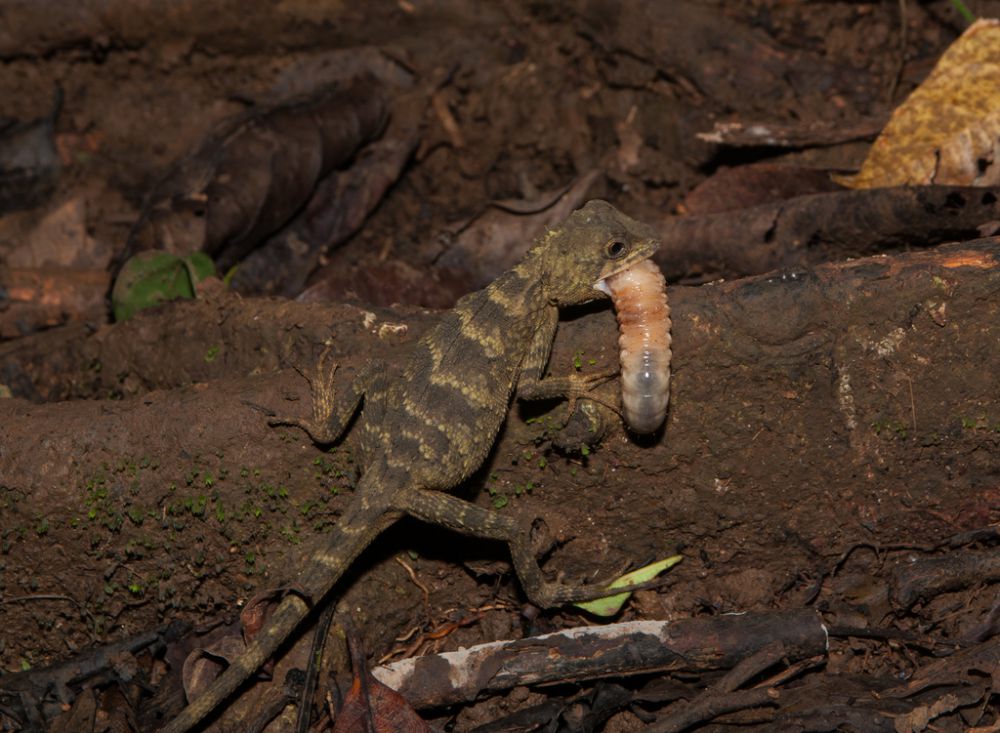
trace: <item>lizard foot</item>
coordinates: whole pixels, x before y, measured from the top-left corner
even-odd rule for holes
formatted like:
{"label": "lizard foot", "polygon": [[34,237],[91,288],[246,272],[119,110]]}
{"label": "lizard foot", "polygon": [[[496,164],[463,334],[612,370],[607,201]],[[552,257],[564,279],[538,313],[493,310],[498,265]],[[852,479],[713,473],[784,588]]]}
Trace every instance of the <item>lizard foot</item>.
{"label": "lizard foot", "polygon": [[314,442],[322,444],[335,442],[341,433],[331,428],[331,419],[334,415],[336,406],[334,380],[339,364],[328,359],[332,347],[328,346],[322,352],[315,367],[309,371],[305,371],[294,365],[292,366],[309,383],[312,400],[312,413],[310,418],[300,418],[285,416],[277,416],[269,418],[268,423],[272,427],[281,425],[298,427],[306,432]]}
{"label": "lizard foot", "polygon": [[617,407],[609,405],[592,393],[599,386],[614,378],[619,374],[619,370],[610,370],[591,374],[572,374],[567,377],[568,387],[565,394],[567,403],[566,419],[563,421],[563,425],[567,424],[576,411],[578,401],[582,399],[588,399],[608,407],[614,411],[619,412]]}
{"label": "lizard foot", "polygon": [[670,582],[671,578],[656,578],[645,582],[619,586],[611,588],[606,584],[596,584],[584,586],[573,586],[561,583],[543,582],[538,586],[529,590],[525,583],[525,591],[534,604],[542,608],[551,608],[572,603],[590,601],[626,593],[663,587]]}
{"label": "lizard foot", "polygon": [[585,453],[599,444],[607,434],[609,423],[604,405],[592,399],[582,397],[577,404],[577,408],[563,426],[552,434],[550,438],[552,446],[564,454],[578,454]]}
{"label": "lizard foot", "polygon": [[417,518],[475,536],[505,541],[508,545],[517,575],[527,596],[532,603],[543,608],[551,608],[570,603],[593,600],[619,594],[659,587],[669,581],[665,578],[611,588],[606,583],[584,586],[574,586],[545,579],[534,555],[527,530],[511,517],[493,512],[455,497],[433,491],[411,489],[402,492],[394,498],[394,509],[405,512]]}

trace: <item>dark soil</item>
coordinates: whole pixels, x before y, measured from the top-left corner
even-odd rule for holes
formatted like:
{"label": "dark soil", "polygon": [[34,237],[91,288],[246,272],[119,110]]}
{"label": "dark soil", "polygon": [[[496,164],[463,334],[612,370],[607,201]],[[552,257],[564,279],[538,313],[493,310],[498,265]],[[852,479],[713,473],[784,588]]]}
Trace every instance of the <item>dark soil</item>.
{"label": "dark soil", "polygon": [[[267,427],[266,411],[308,413],[308,387],[302,376],[328,343],[346,378],[376,352],[397,364],[441,308],[505,267],[506,251],[463,249],[461,235],[492,211],[525,243],[545,222],[520,223],[509,202],[538,203],[595,170],[579,197],[608,199],[631,215],[659,224],[678,211],[721,209],[717,193],[687,196],[718,171],[761,163],[817,169],[851,169],[863,158],[868,142],[735,149],[696,138],[719,121],[834,128],[882,120],[927,73],[964,25],[951,3],[751,2],[365,3],[177,2],[156,19],[145,4],[123,1],[66,5],[48,0],[0,9],[0,118],[30,120],[49,116],[55,87],[65,95],[54,129],[59,175],[44,204],[0,215],[1,316],[0,379],[9,395],[0,405],[0,670],[37,669],[180,619],[200,627],[233,623],[251,596],[275,587],[303,541],[333,523],[350,498],[356,471],[348,443],[325,452],[298,430]],[[667,428],[652,440],[632,440],[610,412],[603,442],[581,453],[577,438],[556,437],[546,412],[515,406],[491,460],[460,494],[536,525],[546,571],[577,583],[598,581],[677,552],[684,556],[664,588],[636,593],[621,619],[676,619],[810,606],[831,626],[860,630],[832,638],[826,659],[806,675],[827,702],[903,683],[944,653],[996,638],[996,569],[937,592],[905,596],[897,570],[919,559],[996,551],[1000,503],[1000,364],[996,241],[982,240],[971,248],[914,255],[894,240],[891,259],[830,264],[873,248],[805,247],[800,269],[767,275],[712,262],[663,265],[673,278],[675,377]],[[194,149],[221,119],[341,79],[349,48],[376,46],[382,75],[409,80],[388,90],[391,99],[425,91],[414,152],[357,232],[316,258],[301,302],[255,297],[281,288],[248,288],[238,296],[211,282],[196,301],[168,304],[122,324],[111,324],[104,298],[145,196],[175,160]],[[504,548],[406,520],[380,538],[336,591],[338,617],[352,620],[372,659],[441,651],[595,622],[581,612],[528,610]],[[551,372],[607,367],[617,361],[614,314],[598,305],[566,314],[551,360]],[[435,726],[464,732],[550,698],[572,703],[580,688],[534,689],[425,715]],[[986,690],[930,715],[940,730],[995,729],[998,667],[994,661],[962,669]],[[94,277],[70,280],[59,309],[17,303],[12,272],[52,266]],[[665,703],[622,704],[593,728],[567,722],[544,730],[634,731]],[[178,690],[178,661],[199,642],[188,636],[147,671],[156,689]],[[837,719],[827,710],[785,730],[883,730]],[[107,709],[151,708],[145,694],[101,704]],[[806,194],[830,188],[813,172],[794,179]],[[983,17],[1000,12],[1000,2],[969,3]],[[768,720],[731,715],[729,722],[768,727]],[[717,678],[680,678],[697,691]],[[732,195],[747,205],[757,193],[749,186]],[[757,277],[706,285],[719,275]],[[0,696],[0,722],[13,704]]]}

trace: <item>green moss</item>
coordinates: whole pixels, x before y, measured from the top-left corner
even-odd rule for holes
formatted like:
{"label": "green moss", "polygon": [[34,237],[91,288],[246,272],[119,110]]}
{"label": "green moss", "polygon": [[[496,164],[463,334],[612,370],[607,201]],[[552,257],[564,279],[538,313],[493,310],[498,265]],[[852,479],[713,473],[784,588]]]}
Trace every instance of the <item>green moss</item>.
{"label": "green moss", "polygon": [[291,544],[299,544],[300,540],[299,534],[300,530],[298,526],[293,523],[285,526],[281,528],[280,533],[281,537]]}
{"label": "green moss", "polygon": [[872,429],[875,434],[881,436],[900,439],[906,439],[909,435],[909,427],[907,423],[897,419],[879,419],[872,422]]}
{"label": "green moss", "polygon": [[532,492],[538,486],[533,482],[529,481],[524,484],[519,484],[515,485],[514,490],[515,496],[520,496],[526,493]]}
{"label": "green moss", "polygon": [[1000,422],[994,421],[985,414],[981,414],[975,417],[969,416],[960,418],[962,430],[996,432],[1000,432]]}

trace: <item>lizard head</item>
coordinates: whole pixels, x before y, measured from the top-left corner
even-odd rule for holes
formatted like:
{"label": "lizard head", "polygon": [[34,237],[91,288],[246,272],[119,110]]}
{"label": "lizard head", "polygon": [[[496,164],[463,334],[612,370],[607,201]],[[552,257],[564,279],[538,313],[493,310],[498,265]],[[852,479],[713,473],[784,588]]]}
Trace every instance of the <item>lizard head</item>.
{"label": "lizard head", "polygon": [[573,213],[562,223],[548,230],[538,241],[532,251],[536,263],[540,266],[544,288],[549,300],[557,305],[573,305],[604,297],[608,292],[603,281],[648,258],[658,249],[660,243],[653,228],[625,215],[604,200],[592,200]]}

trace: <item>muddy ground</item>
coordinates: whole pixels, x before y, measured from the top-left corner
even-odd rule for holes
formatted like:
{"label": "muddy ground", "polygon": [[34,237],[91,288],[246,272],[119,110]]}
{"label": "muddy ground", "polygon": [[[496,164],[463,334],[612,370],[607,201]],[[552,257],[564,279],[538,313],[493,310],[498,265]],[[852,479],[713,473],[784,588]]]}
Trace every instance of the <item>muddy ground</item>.
{"label": "muddy ground", "polygon": [[[309,413],[308,371],[327,345],[346,379],[372,355],[386,355],[395,371],[439,309],[498,274],[544,226],[589,198],[602,198],[664,229],[673,215],[705,215],[811,194],[841,195],[826,172],[857,168],[881,123],[966,25],[952,3],[756,2],[377,3],[136,3],[108,3],[11,3],[0,11],[0,117],[28,121],[48,118],[61,89],[47,169],[28,197],[0,188],[0,263],[3,276],[0,427],[0,720],[32,728],[20,707],[53,693],[12,694],[12,675],[75,658],[85,650],[184,621],[201,630],[231,628],[250,597],[280,585],[301,547],[343,512],[358,472],[349,444],[315,447],[300,430],[267,427],[267,413]],[[997,218],[994,197],[950,192],[912,205],[928,217],[947,208],[951,219],[872,239],[864,221],[847,235],[785,245],[766,236],[728,254],[661,253],[674,307],[674,383],[666,428],[651,439],[630,438],[613,413],[597,406],[607,434],[558,433],[559,408],[514,407],[492,457],[460,495],[535,525],[547,572],[566,581],[595,582],[677,552],[684,557],[662,588],[638,592],[617,620],[710,618],[736,612],[814,609],[833,632],[827,653],[776,683],[783,656],[748,681],[780,688],[792,702],[709,707],[674,729],[893,730],[996,730],[996,523],[1000,517],[1000,343],[997,336],[1000,244],[979,226]],[[210,280],[195,300],[161,306],[121,324],[110,323],[107,291],[166,171],[226,119],[364,73],[379,81],[391,120],[369,136],[397,146],[345,156],[333,205],[347,224],[334,247],[307,248],[309,268],[279,279],[281,242],[234,278],[239,295]],[[581,611],[528,607],[503,548],[405,519],[377,541],[335,591],[338,615],[355,625],[373,662],[597,622]],[[638,731],[717,684],[721,671],[613,676],[628,692],[616,706],[598,706],[591,685],[521,688],[472,705],[430,709],[423,716],[440,730],[474,731],[521,709],[537,713],[502,730]],[[191,633],[137,655],[146,690],[127,688],[120,665],[96,679],[98,723],[152,731],[179,709],[180,660],[205,639]],[[600,303],[566,313],[549,372],[601,370],[617,362],[615,321]],[[772,125],[807,138],[790,145],[723,146],[698,137],[723,121]],[[225,268],[251,258],[229,241],[208,249]],[[79,714],[84,682],[74,680],[62,711]],[[850,222],[852,209],[827,209],[811,218]],[[1000,14],[1000,2],[969,3],[981,17]],[[954,564],[921,574],[929,558]],[[373,178],[359,177],[364,161],[375,161]],[[756,177],[724,177],[753,164]]]}

